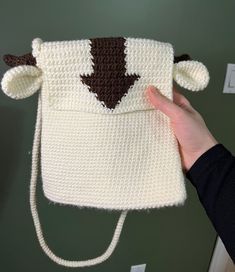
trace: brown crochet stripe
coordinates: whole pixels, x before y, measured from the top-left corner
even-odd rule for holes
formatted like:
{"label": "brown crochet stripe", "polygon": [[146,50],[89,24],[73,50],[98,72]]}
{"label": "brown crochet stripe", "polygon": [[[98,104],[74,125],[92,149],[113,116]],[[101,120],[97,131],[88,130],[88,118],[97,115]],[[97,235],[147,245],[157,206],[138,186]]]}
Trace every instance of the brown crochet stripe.
{"label": "brown crochet stripe", "polygon": [[126,75],[126,63],[125,59],[126,55],[124,51],[125,47],[125,38],[121,37],[109,37],[107,38],[96,38],[90,39],[91,45],[91,52],[94,72],[90,75],[80,75],[82,83],[87,85],[90,91],[96,94],[97,99],[102,102],[102,105],[107,107],[113,110],[121,100],[123,96],[127,93],[130,88],[141,76],[136,74]]}

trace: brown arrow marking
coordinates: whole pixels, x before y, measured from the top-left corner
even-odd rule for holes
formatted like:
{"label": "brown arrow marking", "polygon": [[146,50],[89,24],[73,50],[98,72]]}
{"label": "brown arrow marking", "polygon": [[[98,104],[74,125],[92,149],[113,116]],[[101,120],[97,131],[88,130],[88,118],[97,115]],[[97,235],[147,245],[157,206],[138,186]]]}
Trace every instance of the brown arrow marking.
{"label": "brown arrow marking", "polygon": [[80,75],[82,83],[87,85],[90,91],[96,94],[97,99],[102,102],[103,101],[105,105],[102,105],[114,110],[116,105],[120,102],[123,96],[127,93],[129,89],[140,76],[136,74],[126,75],[126,64],[125,57],[126,55],[124,51],[125,47],[125,38],[121,37],[109,37],[107,38],[96,38],[90,39],[91,43],[91,53],[93,62],[93,66],[94,72],[90,75]]}

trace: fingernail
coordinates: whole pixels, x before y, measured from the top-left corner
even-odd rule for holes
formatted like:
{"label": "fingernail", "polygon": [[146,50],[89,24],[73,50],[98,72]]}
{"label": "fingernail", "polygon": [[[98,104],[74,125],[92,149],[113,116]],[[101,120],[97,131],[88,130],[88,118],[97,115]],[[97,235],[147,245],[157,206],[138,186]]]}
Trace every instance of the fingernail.
{"label": "fingernail", "polygon": [[155,86],[151,85],[150,86],[149,84],[148,89],[153,92],[157,90],[156,89]]}
{"label": "fingernail", "polygon": [[147,91],[152,93],[153,94],[160,93],[158,89],[154,86],[153,85],[149,85],[147,89]]}

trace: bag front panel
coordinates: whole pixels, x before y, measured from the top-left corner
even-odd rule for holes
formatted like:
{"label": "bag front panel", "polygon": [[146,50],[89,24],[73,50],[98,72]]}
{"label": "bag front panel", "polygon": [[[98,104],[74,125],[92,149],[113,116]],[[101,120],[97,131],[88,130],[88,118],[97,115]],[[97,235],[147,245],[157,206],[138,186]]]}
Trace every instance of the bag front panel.
{"label": "bag front panel", "polygon": [[176,140],[170,127],[169,120],[165,115],[154,109],[144,96],[144,90],[150,84],[158,86],[167,97],[172,98],[172,82],[173,50],[171,45],[150,40],[129,38],[126,41],[126,74],[140,76],[122,97],[114,108],[109,107],[97,98],[94,92],[90,91],[87,85],[82,83],[80,75],[90,75],[94,72],[91,45],[89,40],[84,40],[69,42],[50,42],[42,44],[37,58],[39,67],[43,69],[42,104],[42,123],[41,156],[43,187],[45,195],[50,199],[56,202],[81,206],[120,210],[127,209],[141,209],[159,207],[182,203],[186,197],[180,159]]}

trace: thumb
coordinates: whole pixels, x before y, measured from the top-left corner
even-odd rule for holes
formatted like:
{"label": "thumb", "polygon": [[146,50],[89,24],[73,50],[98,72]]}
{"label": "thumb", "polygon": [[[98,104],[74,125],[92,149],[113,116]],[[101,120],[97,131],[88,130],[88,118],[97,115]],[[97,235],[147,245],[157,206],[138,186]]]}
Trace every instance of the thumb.
{"label": "thumb", "polygon": [[147,96],[151,104],[157,109],[158,109],[165,114],[170,118],[173,119],[182,114],[183,110],[183,109],[176,104],[171,100],[162,94],[158,89],[151,85],[145,90],[145,93]]}

